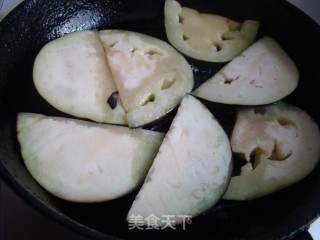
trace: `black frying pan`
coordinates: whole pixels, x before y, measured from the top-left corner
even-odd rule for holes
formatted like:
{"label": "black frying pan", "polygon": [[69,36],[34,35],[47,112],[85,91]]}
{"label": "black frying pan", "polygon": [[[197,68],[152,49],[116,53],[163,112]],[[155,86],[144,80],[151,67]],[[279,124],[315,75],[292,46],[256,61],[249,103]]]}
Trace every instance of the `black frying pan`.
{"label": "black frying pan", "polygon": [[[35,112],[51,115],[65,115],[50,106],[39,96],[34,87],[32,79],[32,69],[35,56],[45,43],[67,33],[83,29],[98,29],[117,28],[141,32],[166,40],[163,22],[163,9],[164,1],[86,0],[54,0],[50,1],[38,0],[27,0],[6,17],[0,25],[0,170],[2,178],[21,196],[31,205],[55,220],[79,232],[98,239],[120,238],[159,239],[183,238],[193,234],[200,239],[289,239],[293,238],[302,239],[308,226],[320,213],[320,165],[307,178],[291,187],[258,200],[242,202],[221,201],[206,213],[194,219],[192,224],[188,225],[186,229],[151,231],[143,230],[129,231],[125,220],[127,212],[137,192],[128,195],[120,199],[108,202],[93,204],[70,203],[56,198],[45,191],[38,185],[24,167],[16,137],[16,113],[20,111]],[[236,20],[253,19],[260,21],[261,25],[258,38],[268,33],[286,50],[296,63],[300,72],[300,83],[296,91],[284,100],[305,110],[320,124],[319,94],[320,86],[320,27],[300,11],[285,1],[281,0],[226,0],[204,1],[189,0],[181,1],[183,5],[195,8],[201,11],[219,14]],[[225,64],[208,64],[187,58],[194,70],[197,85],[220,69]],[[225,128],[230,131],[234,115],[234,106],[224,106],[206,103],[224,124]],[[156,129],[166,130],[171,118],[162,124],[156,125]]]}

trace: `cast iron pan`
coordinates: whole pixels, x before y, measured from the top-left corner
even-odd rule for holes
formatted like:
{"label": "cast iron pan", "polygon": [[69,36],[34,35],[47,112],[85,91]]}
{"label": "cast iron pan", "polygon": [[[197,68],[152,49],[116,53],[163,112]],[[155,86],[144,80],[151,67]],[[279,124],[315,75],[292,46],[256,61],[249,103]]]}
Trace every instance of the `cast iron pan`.
{"label": "cast iron pan", "polygon": [[[38,0],[26,0],[0,23],[0,168],[3,179],[21,196],[31,205],[55,220],[87,236],[98,239],[120,238],[127,239],[167,239],[187,237],[192,234],[200,239],[290,239],[297,235],[301,239],[309,225],[320,213],[320,165],[304,180],[287,189],[257,200],[241,202],[221,201],[206,213],[196,218],[183,230],[179,228],[175,230],[168,229],[155,231],[147,230],[128,230],[128,225],[125,221],[127,212],[137,192],[133,193],[114,201],[93,204],[76,204],[57,199],[42,189],[33,179],[24,166],[16,136],[16,113],[20,111],[35,112],[51,115],[66,116],[51,107],[39,96],[34,87],[32,79],[32,68],[35,57],[44,44],[67,33],[84,29],[103,29],[112,28],[125,29],[140,32],[166,40],[163,22],[163,11],[164,1],[102,0],[54,0],[50,1]],[[300,11],[285,1],[281,0],[226,0],[204,1],[189,0],[180,2],[185,6],[192,7],[201,11],[219,14],[236,20],[253,19],[260,21],[261,25],[258,37],[268,34],[276,40],[289,54],[298,66],[300,73],[300,83],[296,91],[284,100],[305,110],[320,124],[319,94],[320,86],[320,27]],[[209,64],[187,58],[193,68],[197,85],[220,69],[225,64]],[[211,110],[224,124],[229,133],[234,119],[234,106],[227,106],[206,103]],[[153,127],[164,132],[170,122],[170,118]]]}

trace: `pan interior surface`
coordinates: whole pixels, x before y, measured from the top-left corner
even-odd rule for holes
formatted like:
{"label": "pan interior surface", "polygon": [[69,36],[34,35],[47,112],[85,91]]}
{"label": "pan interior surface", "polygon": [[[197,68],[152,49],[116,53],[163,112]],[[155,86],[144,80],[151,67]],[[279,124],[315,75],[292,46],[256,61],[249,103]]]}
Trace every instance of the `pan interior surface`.
{"label": "pan interior surface", "polygon": [[[203,239],[282,239],[306,228],[311,221],[320,214],[320,165],[302,181],[284,190],[256,200],[242,202],[221,200],[211,209],[195,219],[182,230],[182,225],[176,229],[152,230],[129,230],[126,215],[138,191],[113,201],[90,204],[72,203],[55,198],[40,187],[26,170],[21,156],[15,128],[17,112],[31,112],[54,116],[70,117],[52,107],[41,98],[33,85],[32,70],[35,57],[44,44],[67,33],[87,29],[124,29],[144,33],[166,41],[163,14],[164,1],[156,0],[139,1],[85,0],[54,0],[50,1],[38,0],[27,0],[3,20],[0,27],[0,169],[2,178],[20,195],[33,206],[59,222],[95,239],[106,239],[110,236],[125,239],[137,238],[142,239],[157,239],[183,237],[193,234]],[[247,19],[259,20],[261,26],[257,38],[268,35],[275,39],[297,64],[300,74],[299,88],[283,100],[297,106],[310,114],[319,126],[320,120],[319,98],[320,80],[320,59],[320,27],[301,12],[285,1],[279,0],[232,0],[199,2],[194,0],[184,0],[180,4],[205,12],[218,14],[240,21]],[[186,57],[194,72],[196,86],[221,69],[225,63],[206,63]],[[205,102],[209,109],[216,115],[229,134],[234,120],[234,107]],[[153,129],[162,130],[168,129],[172,115],[163,122],[153,127]]]}

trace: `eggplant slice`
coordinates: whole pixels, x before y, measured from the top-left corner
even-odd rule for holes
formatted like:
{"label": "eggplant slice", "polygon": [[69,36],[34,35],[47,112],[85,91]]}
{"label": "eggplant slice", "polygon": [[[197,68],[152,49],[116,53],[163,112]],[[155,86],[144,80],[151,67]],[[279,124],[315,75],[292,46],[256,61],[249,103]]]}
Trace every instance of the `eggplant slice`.
{"label": "eggplant slice", "polygon": [[[48,115],[64,116],[61,112],[52,109],[37,93],[34,87],[32,77],[32,68],[36,56],[44,44],[67,33],[88,29],[104,29],[117,28],[144,33],[166,41],[163,18],[164,1],[157,0],[147,1],[72,0],[66,1],[61,0],[43,1],[26,0],[0,23],[0,133],[0,167],[1,177],[21,196],[33,206],[53,219],[91,238],[100,239],[119,238],[160,239],[181,238],[193,235],[208,239],[216,238],[225,240],[234,239],[282,239],[302,236],[309,225],[320,213],[320,169],[319,164],[310,175],[300,182],[289,188],[261,199],[246,202],[220,201],[216,206],[187,225],[185,231],[179,229],[175,230],[153,231],[128,230],[128,225],[125,219],[136,193],[108,203],[84,204],[72,204],[56,199],[41,188],[28,173],[21,158],[15,130],[17,112],[36,112]],[[242,21],[246,19],[257,19],[261,24],[259,36],[268,35],[278,42],[296,63],[300,73],[299,85],[293,93],[284,100],[304,110],[319,124],[320,120],[319,101],[320,78],[319,63],[320,50],[319,45],[320,27],[309,18],[286,1],[280,0],[246,0],[198,1],[187,0],[180,3],[184,6]],[[214,63],[209,64],[187,58],[192,68],[197,86],[215,73],[222,66]],[[210,107],[215,103],[206,103]]]}

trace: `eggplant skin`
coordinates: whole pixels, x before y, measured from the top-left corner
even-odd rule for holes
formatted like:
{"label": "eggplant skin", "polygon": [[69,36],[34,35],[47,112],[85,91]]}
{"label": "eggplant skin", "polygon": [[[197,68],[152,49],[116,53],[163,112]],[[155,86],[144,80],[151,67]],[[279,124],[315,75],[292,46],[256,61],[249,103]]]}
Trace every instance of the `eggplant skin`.
{"label": "eggplant skin", "polygon": [[290,186],[304,178],[311,173],[320,160],[320,133],[319,128],[312,118],[305,112],[295,106],[282,102],[275,104],[269,105],[262,107],[253,107],[241,109],[238,114],[238,117],[231,138],[231,145],[234,152],[243,157],[247,164],[242,167],[240,175],[232,177],[227,190],[223,198],[231,200],[250,200],[264,196]]}
{"label": "eggplant skin", "polygon": [[165,23],[165,28],[168,40],[178,50],[189,57],[203,61],[214,62],[226,62],[231,60],[252,44],[256,37],[260,24],[258,21],[252,20],[246,20],[242,23],[240,23],[222,16],[211,14],[200,13],[193,9],[183,7],[176,1],[170,0],[166,0],[164,9]]}
{"label": "eggplant skin", "polygon": [[107,103],[109,104],[112,109],[116,108],[118,100],[118,91],[114,92],[113,92],[108,99]]}

